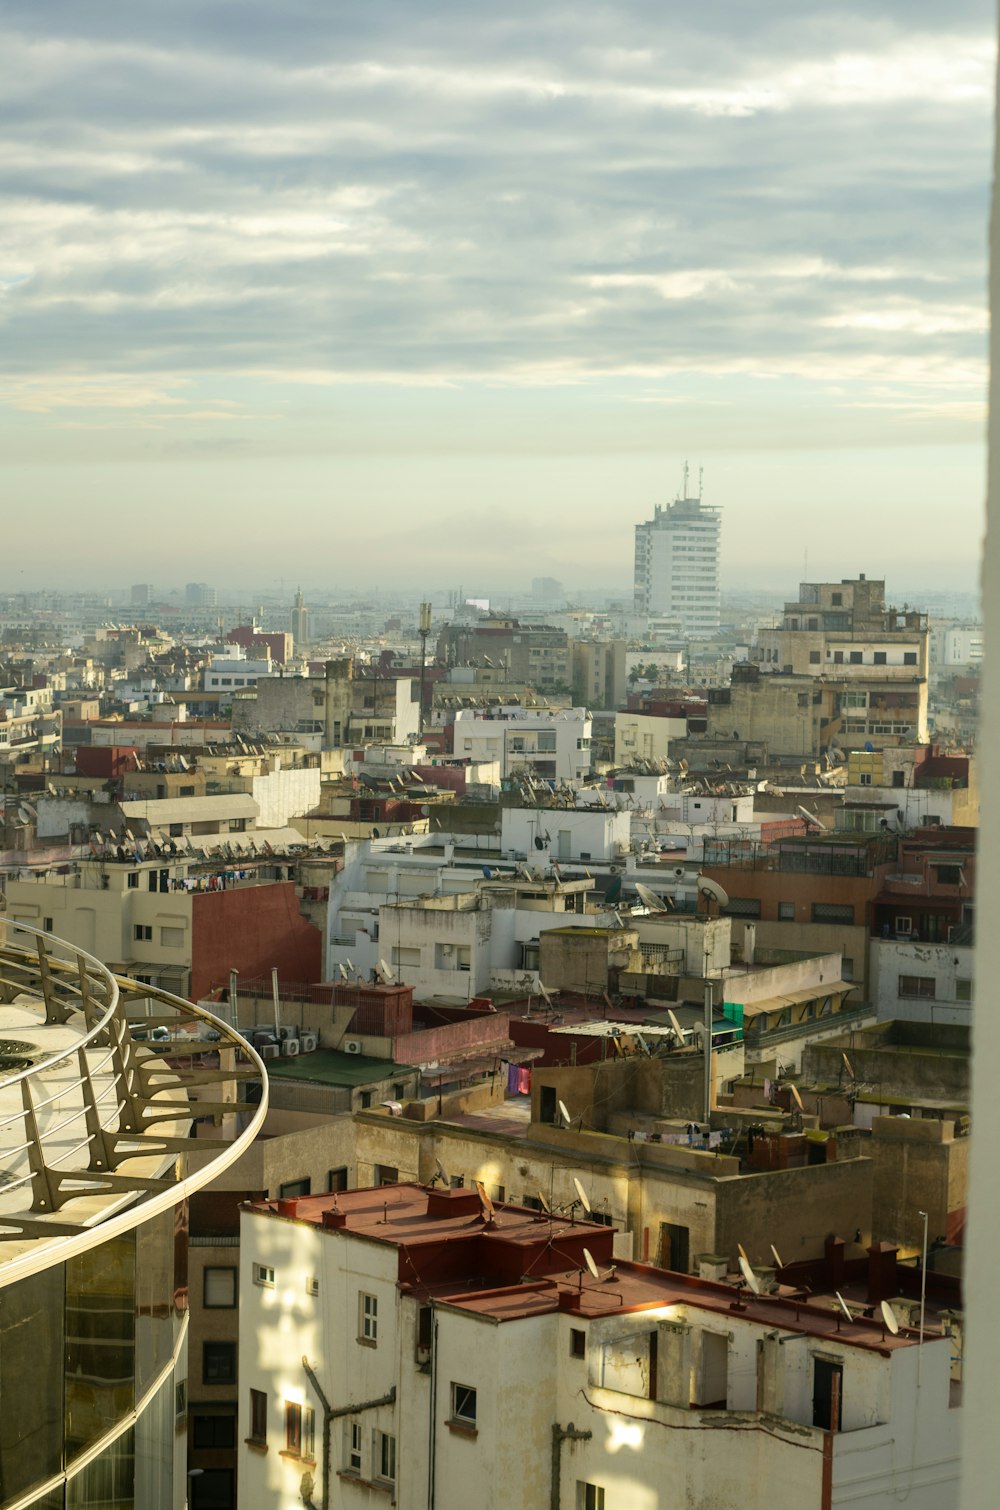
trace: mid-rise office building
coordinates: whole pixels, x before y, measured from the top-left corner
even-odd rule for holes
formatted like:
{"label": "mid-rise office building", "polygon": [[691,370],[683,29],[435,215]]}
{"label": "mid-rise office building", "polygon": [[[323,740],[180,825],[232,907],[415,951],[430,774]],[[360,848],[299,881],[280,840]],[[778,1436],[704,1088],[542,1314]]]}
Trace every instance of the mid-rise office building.
{"label": "mid-rise office building", "polygon": [[635,526],[634,596],[637,613],[664,616],[685,639],[710,638],[718,632],[720,621],[720,572],[721,509],[704,503],[701,497],[682,497],[667,505],[656,507],[653,519]]}

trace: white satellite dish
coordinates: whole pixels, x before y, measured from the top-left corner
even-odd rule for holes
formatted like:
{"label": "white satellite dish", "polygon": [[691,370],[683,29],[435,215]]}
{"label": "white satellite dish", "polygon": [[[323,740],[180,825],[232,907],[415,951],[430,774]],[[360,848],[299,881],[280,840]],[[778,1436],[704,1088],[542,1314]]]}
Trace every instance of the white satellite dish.
{"label": "white satellite dish", "polygon": [[585,1246],[582,1251],[585,1264],[591,1276],[596,1280],[600,1280],[600,1272],[592,1255]]}
{"label": "white satellite dish", "polygon": [[728,895],[720,885],[709,877],[700,874],[697,878],[698,893],[707,900],[714,900],[720,908],[728,905],[729,899]]}
{"label": "white satellite dish", "polygon": [[847,1073],[852,1081],[856,1078],[851,1062],[846,1053],[842,1053],[842,1059],[843,1065]]}
{"label": "white satellite dish", "polygon": [[574,1176],[573,1181],[577,1194],[580,1203],[589,1215],[592,1208],[588,1197],[579,1179]]}
{"label": "white satellite dish", "polygon": [[571,1126],[572,1119],[565,1103],[559,1098],[557,1105],[560,1116],[565,1126]]}
{"label": "white satellite dish", "polygon": [[390,967],[384,960],[380,958],[377,964],[377,973],[384,984],[391,984],[395,978],[393,971]]}
{"label": "white satellite dish", "polygon": [[435,1178],[439,1180],[445,1185],[449,1184],[449,1178],[440,1160],[436,1158],[435,1163]]}
{"label": "white satellite dish", "polygon": [[539,1203],[543,1212],[548,1215],[551,1214],[551,1207],[546,1197],[542,1191],[538,1190],[536,1193]]}
{"label": "white satellite dish", "polygon": [[639,897],[649,910],[655,912],[665,912],[669,910],[669,904],[649,888],[640,882],[635,882],[635,889]]}
{"label": "white satellite dish", "polygon": [[790,1083],[789,1088],[793,1099],[799,1111],[804,1111],[804,1106],[798,1090],[794,1083]]}
{"label": "white satellite dish", "polygon": [[488,1194],[482,1181],[476,1181],[476,1187],[480,1200],[482,1217],[485,1222],[492,1222],[495,1217],[495,1209],[492,1201]]}
{"label": "white satellite dish", "polygon": [[349,978],[348,972],[346,966],[342,963],[338,961],[338,970],[344,982],[348,982]]}
{"label": "white satellite dish", "polygon": [[897,1335],[899,1331],[899,1323],[894,1311],[889,1301],[883,1299],[880,1303],[880,1308],[883,1321],[886,1328],[892,1335]]}
{"label": "white satellite dish", "polygon": [[853,1323],[855,1319],[839,1291],[835,1291],[835,1296],[840,1310],[846,1320]]}
{"label": "white satellite dish", "polygon": [[684,1040],[684,1035],[678,1020],[672,1010],[668,1009],[667,1014],[670,1026],[679,1044],[683,1044]]}
{"label": "white satellite dish", "polygon": [[551,993],[547,987],[539,980],[538,983],[538,989],[546,1003],[550,1007],[553,1005]]}
{"label": "white satellite dish", "polygon": [[779,1269],[784,1268],[781,1258],[773,1242],[770,1246],[770,1250],[776,1266]]}
{"label": "white satellite dish", "polygon": [[760,1284],[758,1279],[745,1256],[741,1253],[738,1260],[741,1273],[746,1284],[754,1295],[760,1295]]}

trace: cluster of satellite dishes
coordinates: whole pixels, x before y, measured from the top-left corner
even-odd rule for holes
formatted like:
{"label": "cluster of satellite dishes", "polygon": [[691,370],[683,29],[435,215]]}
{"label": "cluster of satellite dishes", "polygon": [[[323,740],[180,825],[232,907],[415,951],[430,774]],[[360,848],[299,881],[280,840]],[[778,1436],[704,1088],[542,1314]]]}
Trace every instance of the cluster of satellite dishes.
{"label": "cluster of satellite dishes", "polygon": [[[760,1278],[755,1272],[742,1245],[738,1243],[738,1265],[743,1283],[753,1296],[758,1297],[764,1293]],[[900,1332],[900,1323],[890,1302],[884,1299],[879,1302],[879,1310],[884,1330],[895,1336]],[[845,1320],[853,1326],[859,1319],[849,1307],[840,1292],[834,1290],[839,1331],[840,1321]],[[775,1245],[771,1243],[770,1248],[776,1270],[782,1270],[784,1266]],[[865,1319],[872,1313],[866,1309]],[[782,1342],[792,1339],[780,1338]]]}
{"label": "cluster of satellite dishes", "polygon": [[[344,983],[350,983],[351,979],[358,983],[365,983],[365,979],[361,972],[357,970],[351,959],[347,958],[344,962],[337,962],[337,969]],[[379,958],[374,972],[377,978],[382,984],[389,985],[395,983],[396,979],[395,973],[385,961]]]}
{"label": "cluster of satellite dishes", "polygon": [[[629,909],[633,913],[640,911],[657,914],[674,911],[674,901],[669,897],[661,896],[643,883],[636,881],[635,888],[641,907]],[[728,895],[722,887],[710,877],[703,875],[697,875],[696,882],[698,894],[705,904],[706,911],[710,912],[713,901],[720,909],[728,905]],[[674,873],[679,881],[685,873],[683,867],[677,866]]]}

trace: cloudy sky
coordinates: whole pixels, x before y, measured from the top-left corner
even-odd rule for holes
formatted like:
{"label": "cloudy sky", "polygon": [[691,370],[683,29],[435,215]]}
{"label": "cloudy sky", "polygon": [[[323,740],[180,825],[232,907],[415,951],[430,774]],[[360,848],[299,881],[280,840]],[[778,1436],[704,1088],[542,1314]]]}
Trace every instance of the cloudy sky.
{"label": "cloudy sky", "polygon": [[5,0],[0,27],[5,93],[0,137],[0,586],[151,580],[409,586],[512,587],[545,573],[582,587],[629,582],[633,524],[678,491],[685,458],[704,471],[705,498],[725,506],[725,581],[772,583],[859,571],[971,587],[982,519],[985,241],[995,44],[993,0],[766,0],[630,0],[574,6],[547,0],[480,8],[452,0],[87,0]]}

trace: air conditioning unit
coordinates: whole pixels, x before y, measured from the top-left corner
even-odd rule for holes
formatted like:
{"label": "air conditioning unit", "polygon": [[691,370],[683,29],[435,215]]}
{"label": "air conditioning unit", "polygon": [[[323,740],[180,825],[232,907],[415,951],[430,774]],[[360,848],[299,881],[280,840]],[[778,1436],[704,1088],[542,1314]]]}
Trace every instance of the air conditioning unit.
{"label": "air conditioning unit", "polygon": [[352,1054],[361,1054],[362,1050],[362,1045],[360,1041],[356,1040],[345,1040],[343,1044],[343,1049],[345,1053]]}
{"label": "air conditioning unit", "polygon": [[299,1037],[299,1030],[291,1025],[281,1025],[278,1030],[278,1035],[281,1041]]}
{"label": "air conditioning unit", "polygon": [[310,1053],[316,1051],[319,1045],[319,1039],[317,1034],[313,1033],[303,1033],[300,1038],[300,1047],[302,1053]]}
{"label": "air conditioning unit", "polygon": [[263,1045],[260,1050],[260,1054],[263,1059],[274,1059],[281,1056],[281,1048],[276,1044]]}
{"label": "air conditioning unit", "polygon": [[282,1041],[281,1048],[281,1052],[284,1057],[294,1057],[300,1053],[300,1040],[297,1038],[287,1038]]}

